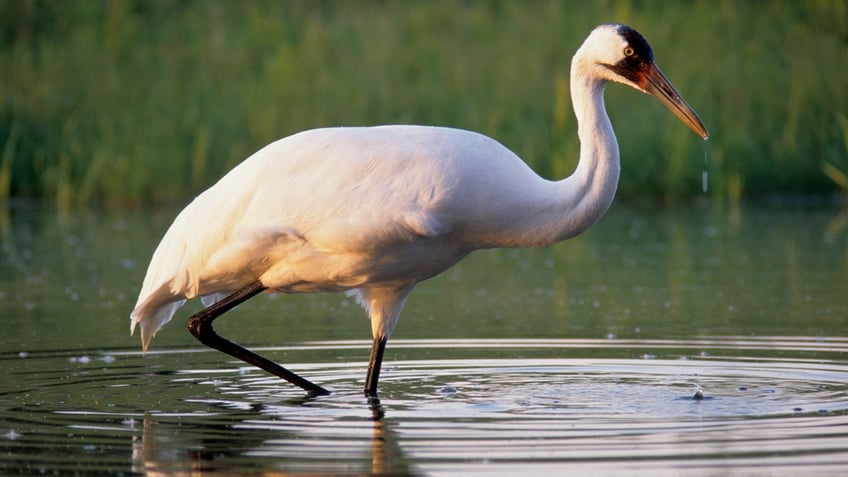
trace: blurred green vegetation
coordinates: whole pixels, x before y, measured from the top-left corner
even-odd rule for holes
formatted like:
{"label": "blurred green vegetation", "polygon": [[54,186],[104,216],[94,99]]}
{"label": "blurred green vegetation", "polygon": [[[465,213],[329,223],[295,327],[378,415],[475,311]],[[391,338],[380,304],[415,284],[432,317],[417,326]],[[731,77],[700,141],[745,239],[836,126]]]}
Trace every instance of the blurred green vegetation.
{"label": "blurred green vegetation", "polygon": [[833,194],[848,185],[848,2],[838,0],[753,2],[721,1],[668,2],[664,1],[348,1],[0,0],[0,197],[43,197],[63,208],[92,203],[131,204],[185,200],[210,185],[228,169],[270,141],[304,129],[324,126],[393,123],[439,124],[481,131],[513,149],[545,177],[562,177],[574,168],[579,148],[568,89],[568,73],[572,54],[595,24],[618,21],[636,27],[652,42],[657,62],[708,125],[713,138],[705,144],[657,103],[623,87],[609,87],[606,100],[623,150],[620,195],[674,201],[702,195],[702,172],[709,176],[709,196],[730,202],[761,195]]}

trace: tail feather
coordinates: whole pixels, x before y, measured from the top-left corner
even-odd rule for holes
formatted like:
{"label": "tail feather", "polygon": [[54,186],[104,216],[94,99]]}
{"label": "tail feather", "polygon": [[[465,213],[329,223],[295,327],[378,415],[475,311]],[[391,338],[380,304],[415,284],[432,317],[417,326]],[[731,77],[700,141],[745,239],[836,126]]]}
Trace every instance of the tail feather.
{"label": "tail feather", "polygon": [[151,311],[147,310],[146,302],[140,305],[131,313],[131,335],[134,334],[137,325],[140,325],[141,333],[141,339],[143,352],[147,351],[150,343],[158,330],[172,319],[177,310],[186,302],[185,298],[178,301],[167,303],[158,307]]}

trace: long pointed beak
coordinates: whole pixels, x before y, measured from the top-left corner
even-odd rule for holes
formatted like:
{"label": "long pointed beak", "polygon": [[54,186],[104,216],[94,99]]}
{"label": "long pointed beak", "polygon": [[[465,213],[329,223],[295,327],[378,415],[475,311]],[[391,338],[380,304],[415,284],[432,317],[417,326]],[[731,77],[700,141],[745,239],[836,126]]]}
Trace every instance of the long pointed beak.
{"label": "long pointed beak", "polygon": [[658,99],[685,124],[693,131],[705,140],[709,139],[709,134],[703,122],[697,114],[688,104],[678,92],[668,79],[656,65],[651,63],[648,67],[644,77],[645,81],[642,85],[646,93],[650,94]]}

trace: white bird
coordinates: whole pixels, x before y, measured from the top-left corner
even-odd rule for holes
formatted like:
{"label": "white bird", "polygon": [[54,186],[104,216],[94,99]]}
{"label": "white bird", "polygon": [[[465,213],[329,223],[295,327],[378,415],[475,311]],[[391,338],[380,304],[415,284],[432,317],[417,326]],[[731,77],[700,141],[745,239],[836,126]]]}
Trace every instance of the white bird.
{"label": "white bird", "polygon": [[604,105],[604,86],[611,80],[655,96],[700,137],[709,138],[705,125],[654,63],[650,46],[636,30],[621,24],[604,24],[594,29],[572,58],[570,87],[581,146],[579,163],[573,175],[556,182],[539,177],[519,157],[495,140],[477,133],[449,128],[406,125],[354,128],[331,128],[306,131],[278,140],[256,152],[186,206],[165,234],[152,257],[135,309],[131,312],[131,332],[139,324],[145,352],[155,334],[188,299],[200,297],[206,308],[189,318],[188,328],[201,342],[292,382],[315,396],[329,391],[215,334],[213,320],[240,303],[260,293],[346,292],[355,297],[370,315],[373,341],[365,386],[366,396],[375,397],[384,349],[409,294],[418,283],[443,272],[474,250],[501,247],[536,247],[552,244],[580,234],[598,221],[612,203],[620,172],[618,145]]}

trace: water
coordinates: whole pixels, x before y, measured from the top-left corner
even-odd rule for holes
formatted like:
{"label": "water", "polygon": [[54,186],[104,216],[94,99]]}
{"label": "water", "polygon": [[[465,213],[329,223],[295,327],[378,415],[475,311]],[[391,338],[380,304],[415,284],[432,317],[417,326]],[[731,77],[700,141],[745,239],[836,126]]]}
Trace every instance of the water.
{"label": "water", "polygon": [[333,391],[330,396],[307,398],[299,389],[196,343],[182,325],[193,306],[160,332],[146,357],[141,354],[137,337],[128,337],[129,316],[150,252],[175,211],[132,213],[85,213],[63,218],[36,208],[16,208],[0,220],[2,243],[0,287],[4,329],[0,343],[0,362],[6,373],[0,385],[0,474],[183,474],[284,473],[472,475],[578,473],[643,475],[838,475],[848,464],[848,232],[843,215],[828,209],[763,207],[729,211],[698,207],[658,211],[617,206],[590,234],[549,249],[482,252],[416,290],[387,350],[378,403],[368,403],[361,393],[370,345],[369,328],[361,310],[343,295],[257,297],[219,320],[218,331]]}

